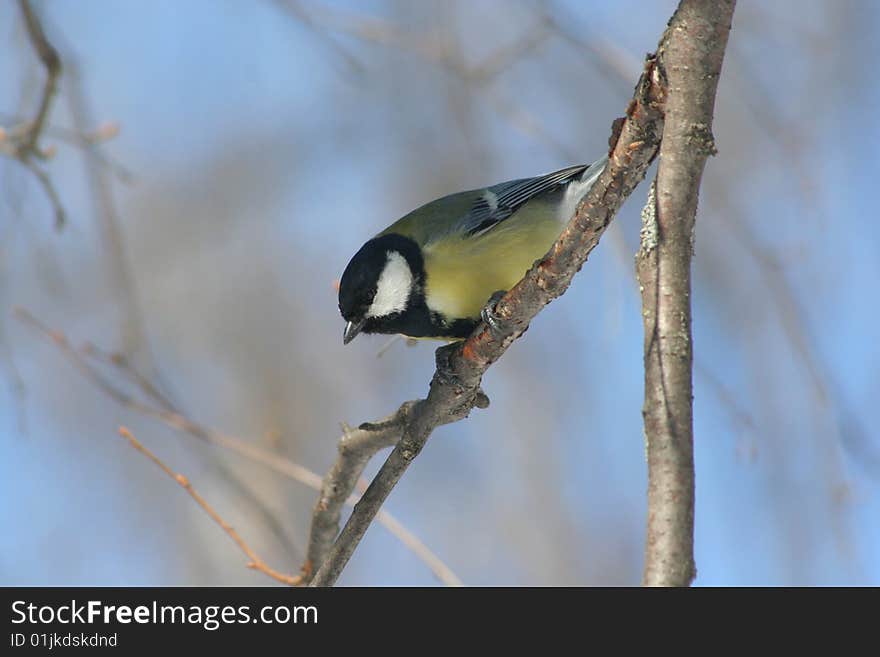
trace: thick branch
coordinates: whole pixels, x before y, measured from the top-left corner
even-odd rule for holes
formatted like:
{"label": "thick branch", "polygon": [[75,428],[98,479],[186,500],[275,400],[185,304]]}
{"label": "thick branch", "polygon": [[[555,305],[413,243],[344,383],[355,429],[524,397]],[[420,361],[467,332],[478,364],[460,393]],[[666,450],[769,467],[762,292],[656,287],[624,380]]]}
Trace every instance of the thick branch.
{"label": "thick branch", "polygon": [[462,419],[484,399],[479,390],[482,375],[527,328],[532,318],[551,301],[564,293],[624,201],[644,176],[657,151],[662,130],[663,85],[653,57],[649,57],[624,120],[615,122],[609,164],[554,245],[497,304],[496,311],[503,324],[502,330],[494,334],[483,324],[464,342],[437,349],[437,366],[427,398],[414,403],[407,415],[401,438],[361,499],[312,582],[313,586],[329,586],[334,584],[384,501],[436,427]]}
{"label": "thick branch", "polygon": [[682,0],[658,49],[658,65],[664,72],[668,86],[665,121],[657,177],[644,212],[641,245],[635,262],[642,297],[644,329],[645,395],[643,412],[649,476],[646,553],[643,580],[644,585],[688,586],[696,574],[693,553],[694,487],[692,404],[691,262],[696,209],[701,178],[706,159],[716,151],[711,130],[717,86],[736,0]]}

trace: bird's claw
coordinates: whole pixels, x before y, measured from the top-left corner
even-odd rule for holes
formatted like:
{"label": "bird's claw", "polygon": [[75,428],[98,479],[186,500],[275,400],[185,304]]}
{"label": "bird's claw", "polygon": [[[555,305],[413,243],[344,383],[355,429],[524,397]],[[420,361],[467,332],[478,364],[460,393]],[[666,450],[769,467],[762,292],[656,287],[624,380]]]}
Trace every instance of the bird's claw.
{"label": "bird's claw", "polygon": [[505,289],[493,293],[487,303],[482,309],[480,315],[482,320],[489,326],[490,330],[495,338],[501,338],[509,332],[509,322],[499,316],[496,312],[497,304],[506,293]]}

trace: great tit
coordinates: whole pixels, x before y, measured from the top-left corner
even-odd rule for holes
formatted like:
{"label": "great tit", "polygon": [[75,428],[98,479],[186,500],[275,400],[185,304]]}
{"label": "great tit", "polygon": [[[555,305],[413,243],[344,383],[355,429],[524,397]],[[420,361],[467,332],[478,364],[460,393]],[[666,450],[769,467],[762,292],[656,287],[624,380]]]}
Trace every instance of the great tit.
{"label": "great tit", "polygon": [[515,285],[535,261],[547,252],[607,164],[607,155],[590,165],[571,166],[537,177],[508,181],[485,188],[456,193],[425,204],[391,225],[362,246],[345,268],[339,284],[339,308],[345,323],[343,343],[348,344],[360,333],[402,334],[410,338],[465,339],[477,326],[491,298]]}

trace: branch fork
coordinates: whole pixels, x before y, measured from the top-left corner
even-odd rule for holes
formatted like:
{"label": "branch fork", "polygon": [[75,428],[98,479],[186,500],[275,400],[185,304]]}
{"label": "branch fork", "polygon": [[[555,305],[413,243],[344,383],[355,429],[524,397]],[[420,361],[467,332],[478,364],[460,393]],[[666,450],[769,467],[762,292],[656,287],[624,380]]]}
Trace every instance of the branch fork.
{"label": "branch fork", "polygon": [[[488,398],[480,388],[482,374],[527,330],[532,319],[543,307],[564,293],[624,201],[643,178],[658,149],[662,131],[664,87],[654,56],[649,56],[626,116],[613,124],[609,163],[555,244],[495,306],[495,313],[501,320],[499,330],[482,323],[467,340],[438,348],[436,355],[437,365],[426,399],[408,403],[391,416],[393,429],[380,435],[395,447],[358,503],[338,537],[339,507],[323,494],[314,510],[311,544],[321,548],[309,552],[309,565],[316,569],[311,586],[330,586],[334,584],[381,506],[406,469],[419,453],[436,427],[463,419],[474,408],[488,406]],[[363,452],[349,462],[342,453],[324,481],[324,486],[335,494],[334,500],[353,490],[355,480],[350,477],[352,468],[360,475],[365,464]],[[337,476],[340,471],[349,472],[347,477]]]}

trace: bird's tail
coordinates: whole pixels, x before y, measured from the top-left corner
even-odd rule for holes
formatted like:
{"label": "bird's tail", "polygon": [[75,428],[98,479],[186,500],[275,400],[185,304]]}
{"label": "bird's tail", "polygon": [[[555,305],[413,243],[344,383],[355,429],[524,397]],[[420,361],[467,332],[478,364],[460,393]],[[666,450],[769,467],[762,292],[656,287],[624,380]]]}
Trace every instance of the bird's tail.
{"label": "bird's tail", "polygon": [[559,221],[566,223],[571,219],[580,201],[584,198],[598,178],[604,170],[608,161],[608,155],[606,154],[587,167],[580,178],[569,183],[565,190],[563,200],[559,208]]}

